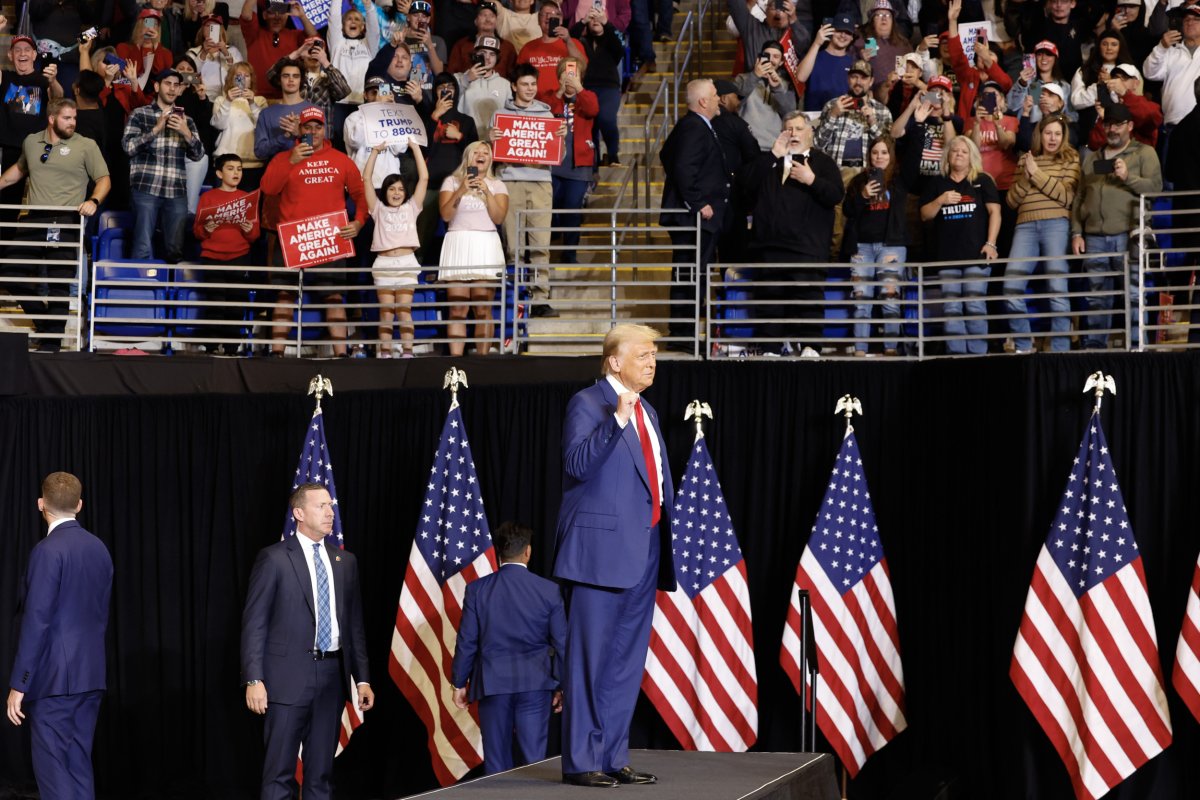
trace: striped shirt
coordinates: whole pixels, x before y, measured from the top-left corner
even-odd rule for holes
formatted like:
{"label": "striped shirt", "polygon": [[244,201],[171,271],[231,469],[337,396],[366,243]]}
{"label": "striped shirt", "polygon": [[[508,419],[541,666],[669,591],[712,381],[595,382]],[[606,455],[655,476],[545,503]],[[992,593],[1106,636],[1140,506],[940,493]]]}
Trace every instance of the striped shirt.
{"label": "striped shirt", "polygon": [[1017,224],[1039,220],[1063,218],[1069,218],[1080,177],[1080,164],[1078,159],[1068,160],[1055,160],[1052,155],[1044,154],[1035,158],[1039,170],[1031,180],[1023,168],[1016,170],[1016,179],[1008,190],[1006,200],[1007,204],[1018,212]]}

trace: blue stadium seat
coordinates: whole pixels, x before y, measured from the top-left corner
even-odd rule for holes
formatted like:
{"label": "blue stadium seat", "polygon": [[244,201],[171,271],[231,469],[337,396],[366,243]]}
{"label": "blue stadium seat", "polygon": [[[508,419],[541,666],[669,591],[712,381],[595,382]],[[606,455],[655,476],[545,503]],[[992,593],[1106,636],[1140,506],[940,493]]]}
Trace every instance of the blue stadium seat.
{"label": "blue stadium seat", "polygon": [[[134,222],[133,212],[126,211],[104,211],[99,215],[97,234],[91,238],[93,260],[107,260],[126,257],[124,253],[126,232],[131,239]],[[100,252],[101,243],[106,231],[115,231],[115,236],[122,240],[122,252],[101,257]]]}
{"label": "blue stadium seat", "polygon": [[[112,336],[138,336],[151,337],[165,335],[167,327],[162,321],[168,320],[168,310],[165,305],[169,292],[165,284],[169,272],[166,267],[146,266],[163,262],[131,262],[128,266],[116,264],[96,267],[97,282],[113,280],[137,282],[137,286],[106,286],[98,285],[94,287],[96,301],[93,311],[96,332]],[[151,301],[160,305],[141,304],[125,306],[111,303],[121,300]],[[116,323],[105,322],[106,318],[137,319],[146,321],[143,323],[120,322]],[[119,261],[122,259],[106,259],[110,261]]]}

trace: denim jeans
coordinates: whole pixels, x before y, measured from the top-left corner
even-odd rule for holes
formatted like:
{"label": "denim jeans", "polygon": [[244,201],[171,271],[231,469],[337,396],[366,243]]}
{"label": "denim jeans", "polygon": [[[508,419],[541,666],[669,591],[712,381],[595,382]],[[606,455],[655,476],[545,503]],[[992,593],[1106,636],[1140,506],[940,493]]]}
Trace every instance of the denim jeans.
{"label": "denim jeans", "polygon": [[174,198],[166,198],[133,189],[131,193],[131,205],[136,216],[131,259],[153,259],[152,237],[161,215],[164,248],[163,259],[169,263],[177,263],[182,257],[184,230],[187,213],[187,198],[185,194]]}
{"label": "denim jeans", "polygon": [[[589,185],[588,181],[564,178],[552,175],[552,182],[554,218],[553,227],[577,228],[581,226],[583,214],[573,212],[581,208]],[[581,235],[579,231],[565,231],[561,233],[563,246],[574,248],[578,246]],[[577,253],[574,249],[559,251],[552,260],[568,263],[577,263]]]}
{"label": "denim jeans", "polygon": [[674,6],[672,0],[630,0],[631,18],[628,31],[630,35],[630,46],[635,60],[643,62],[656,60],[653,45],[653,38],[655,34],[673,37],[673,24]]}
{"label": "denim jeans", "polygon": [[[882,318],[889,320],[898,320],[901,314],[897,282],[902,279],[903,265],[906,259],[906,248],[902,246],[887,246],[881,243],[859,243],[857,253],[851,258],[852,296],[856,299],[870,300],[875,296],[877,288],[880,299],[891,300],[881,305]],[[869,350],[869,343],[863,340],[870,336],[871,326],[869,322],[855,322],[853,330],[856,341],[855,348],[863,352]],[[874,306],[869,303],[855,304],[853,316],[857,320],[870,320]],[[899,322],[883,323],[882,330],[884,336],[898,337],[900,329]],[[884,349],[895,350],[897,346],[896,339],[884,340]],[[872,281],[881,281],[885,285],[877,287],[871,284]],[[895,263],[895,267],[875,266],[877,264]]]}
{"label": "denim jeans", "polygon": [[[949,268],[939,270],[938,275],[943,281],[955,281],[942,284],[943,306],[944,316],[948,318],[944,325],[944,335],[957,337],[946,342],[947,354],[986,354],[988,345],[986,339],[978,338],[966,339],[967,335],[982,336],[988,333],[987,320],[981,318],[986,314],[987,283],[983,280],[991,275],[991,266],[970,266],[965,268]],[[965,311],[972,318],[965,321],[961,319]],[[958,298],[965,297],[976,299],[963,302]]]}
{"label": "denim jeans", "polygon": [[608,156],[613,160],[618,159],[620,149],[618,116],[622,95],[620,88],[616,87],[598,87],[591,90],[596,94],[599,104],[599,113],[594,122],[594,154],[598,165],[601,151],[601,138],[603,137]]}
{"label": "denim jeans", "polygon": [[[1015,230],[1009,254],[1011,258],[1032,258],[1041,255],[1044,273],[1048,276],[1059,276],[1035,283],[1035,294],[1053,293],[1057,296],[1049,299],[1049,309],[1056,314],[1050,318],[1051,328],[1050,351],[1063,352],[1070,350],[1068,334],[1070,330],[1070,301],[1067,297],[1069,265],[1065,258],[1069,236],[1069,221],[1066,217],[1026,222],[1018,225]],[[1005,270],[1004,292],[1007,297],[1006,307],[1009,314],[1015,315],[1009,321],[1010,330],[1014,335],[1014,347],[1020,351],[1032,350],[1027,306],[1024,298],[1029,276],[1040,262],[1032,261],[1007,263]]]}
{"label": "denim jeans", "polygon": [[[1123,256],[1095,257],[1089,255],[1110,252],[1123,253],[1127,251],[1128,233],[1101,235],[1085,234],[1086,257],[1083,262],[1084,272],[1089,273],[1088,284],[1092,292],[1110,291],[1120,284],[1112,277],[1094,277],[1090,273],[1119,272],[1124,268]],[[1089,332],[1082,341],[1086,349],[1103,349],[1107,347],[1108,334],[1091,332],[1111,328],[1113,321],[1111,314],[1097,313],[1112,311],[1114,296],[1088,295],[1087,300],[1088,315],[1083,326]],[[1131,345],[1137,344],[1140,331],[1136,322],[1140,307],[1137,269],[1131,269],[1129,285],[1131,312],[1134,322],[1131,335]]]}

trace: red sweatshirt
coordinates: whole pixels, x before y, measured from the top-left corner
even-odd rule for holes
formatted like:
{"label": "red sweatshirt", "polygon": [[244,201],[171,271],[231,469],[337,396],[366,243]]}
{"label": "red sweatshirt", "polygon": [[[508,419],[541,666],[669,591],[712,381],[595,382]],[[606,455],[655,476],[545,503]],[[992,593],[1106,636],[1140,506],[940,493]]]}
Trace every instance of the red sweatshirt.
{"label": "red sweatshirt", "polygon": [[354,202],[357,221],[361,224],[367,219],[367,206],[362,178],[357,166],[347,155],[333,148],[328,139],[319,150],[297,164],[290,163],[291,150],[277,153],[270,162],[262,178],[260,189],[265,194],[279,196],[279,222],[290,222],[345,209],[345,194],[349,193]]}
{"label": "red sweatshirt", "polygon": [[222,222],[210,233],[206,230],[205,225],[216,207],[248,196],[247,192],[237,189],[231,192],[213,188],[199,196],[193,229],[194,235],[201,243],[201,255],[206,258],[222,261],[234,261],[243,257],[249,252],[250,244],[261,235],[257,213],[250,233],[245,233],[236,221]]}
{"label": "red sweatshirt", "polygon": [[[574,166],[594,166],[593,122],[599,112],[598,97],[591,90],[582,90],[575,98],[573,142],[574,140]],[[557,118],[563,118],[565,102],[552,93],[548,102],[552,112]]]}
{"label": "red sweatshirt", "polygon": [[[1158,133],[1164,118],[1161,107],[1153,101],[1140,95],[1127,91],[1121,101],[1130,111],[1133,117],[1134,125],[1131,138],[1151,147],[1156,147]],[[1097,151],[1104,147],[1106,142],[1106,132],[1102,122],[1098,120],[1089,135],[1087,146],[1091,149]]]}
{"label": "red sweatshirt", "polygon": [[948,39],[950,64],[960,87],[960,93],[955,112],[964,119],[974,114],[974,101],[983,82],[987,80],[995,81],[1000,85],[1002,92],[1006,94],[1012,88],[1012,80],[1000,66],[998,56],[984,77],[974,64],[968,63],[960,38],[955,36]]}

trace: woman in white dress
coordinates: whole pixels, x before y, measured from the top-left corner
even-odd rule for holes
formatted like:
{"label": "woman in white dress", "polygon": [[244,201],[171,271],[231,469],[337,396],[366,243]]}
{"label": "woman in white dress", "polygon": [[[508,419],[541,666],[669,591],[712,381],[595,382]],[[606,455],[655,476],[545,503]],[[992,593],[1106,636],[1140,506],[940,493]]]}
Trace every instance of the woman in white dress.
{"label": "woman in white dress", "polygon": [[[465,303],[449,306],[450,355],[463,356],[467,331],[468,301],[474,305],[476,351],[486,355],[490,349],[492,301],[495,291],[495,281],[502,275],[506,262],[500,238],[496,228],[505,219],[509,202],[508,191],[504,183],[493,175],[491,146],[485,142],[474,142],[466,148],[460,167],[443,181],[439,196],[440,214],[449,227],[441,251],[438,276],[439,281],[454,284],[446,288],[447,301]],[[488,286],[471,286],[469,282],[486,281]]]}

